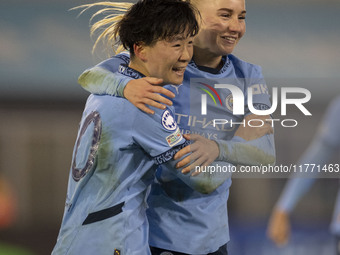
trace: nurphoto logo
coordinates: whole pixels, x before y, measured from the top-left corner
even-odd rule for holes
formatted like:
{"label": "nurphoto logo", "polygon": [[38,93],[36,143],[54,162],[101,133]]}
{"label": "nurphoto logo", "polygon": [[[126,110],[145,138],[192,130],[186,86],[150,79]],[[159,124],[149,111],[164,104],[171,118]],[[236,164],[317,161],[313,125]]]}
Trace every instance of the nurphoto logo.
{"label": "nurphoto logo", "polygon": [[[294,105],[306,116],[313,116],[304,105],[305,103],[309,102],[311,98],[311,94],[308,89],[296,87],[280,87],[281,116],[287,116],[287,105]],[[233,115],[245,115],[245,96],[242,90],[237,86],[229,84],[215,84],[214,87],[210,86],[209,87],[217,97],[222,105],[222,102],[215,89],[228,89],[231,93],[231,97],[227,97],[230,100],[226,100],[225,105],[228,109],[232,108]],[[268,93],[266,85],[260,84],[255,84],[248,88],[247,93],[247,105],[250,112],[256,115],[262,116],[271,115],[277,110],[278,104],[278,88],[274,87],[272,90],[272,104],[270,108],[269,107],[260,109],[255,109],[253,102],[253,97],[254,91],[258,91],[255,93]],[[283,127],[294,127],[298,125],[298,121],[294,119],[274,119],[270,118],[265,120],[257,119],[252,119],[247,124],[251,127],[261,127],[268,121],[273,127],[275,122],[280,122]],[[206,94],[201,94],[201,115],[207,115],[207,98],[207,94],[215,101],[213,96],[207,89],[202,89]],[[243,122],[234,122],[223,119],[213,119],[214,128],[218,124],[240,124],[247,125]],[[293,93],[303,95],[298,98],[290,98],[288,95]],[[253,124],[257,122],[257,126]]]}

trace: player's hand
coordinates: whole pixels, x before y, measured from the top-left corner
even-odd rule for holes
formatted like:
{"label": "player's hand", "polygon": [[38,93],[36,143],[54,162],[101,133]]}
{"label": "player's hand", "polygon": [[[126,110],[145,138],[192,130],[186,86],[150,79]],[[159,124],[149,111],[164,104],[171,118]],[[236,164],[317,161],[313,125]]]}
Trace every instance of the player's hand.
{"label": "player's hand", "polygon": [[[254,115],[256,114],[250,114],[244,118],[246,125],[241,124],[238,128],[234,135],[242,138],[246,140],[247,141],[253,140],[261,137],[267,134],[271,134],[273,133],[272,122],[270,121],[266,121],[266,119],[269,120],[272,118],[268,115],[264,116]],[[260,121],[255,121],[258,120],[262,120],[263,122],[264,123],[262,127],[251,127],[254,126],[261,126],[262,122]],[[253,126],[248,125],[249,121],[252,120],[253,119],[255,119],[249,123]]]}
{"label": "player's hand", "polygon": [[[180,168],[186,166],[182,171],[183,174],[187,174],[197,166],[207,166],[211,164],[219,155],[219,148],[216,142],[213,141],[196,134],[189,134],[191,135],[185,134],[187,135],[183,135],[185,139],[194,141],[193,143],[185,147],[179,151],[175,154],[174,159],[178,159],[187,154],[191,152],[191,154],[183,159],[177,163],[176,168]],[[198,175],[201,172],[197,171],[192,172],[192,176]],[[187,164],[191,164],[187,166]]]}
{"label": "player's hand", "polygon": [[141,110],[145,112],[150,114],[154,114],[154,111],[147,107],[146,105],[153,106],[160,109],[165,109],[166,107],[164,104],[171,106],[172,105],[172,101],[158,94],[162,94],[170,98],[174,98],[176,96],[172,92],[158,85],[162,84],[163,80],[161,79],[150,77],[145,77],[143,78],[129,81],[124,89],[124,97],[130,101],[134,105]]}
{"label": "player's hand", "polygon": [[281,210],[275,208],[270,218],[268,226],[267,233],[268,238],[272,240],[277,246],[281,246],[286,245],[290,237],[290,233],[291,229],[289,215],[285,212]]}

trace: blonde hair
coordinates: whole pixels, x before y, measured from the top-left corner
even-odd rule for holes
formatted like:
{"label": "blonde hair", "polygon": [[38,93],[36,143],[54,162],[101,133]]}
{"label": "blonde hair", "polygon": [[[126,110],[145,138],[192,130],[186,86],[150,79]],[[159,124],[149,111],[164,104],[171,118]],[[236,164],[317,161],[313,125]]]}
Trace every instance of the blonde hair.
{"label": "blonde hair", "polygon": [[121,21],[125,14],[133,5],[133,3],[121,2],[111,2],[107,1],[105,2],[101,2],[90,4],[80,5],[69,10],[83,9],[79,15],[83,14],[84,12],[93,7],[100,6],[105,6],[105,8],[99,10],[90,17],[90,22],[97,16],[103,14],[107,14],[105,17],[91,25],[90,32],[91,37],[95,35],[98,30],[102,30],[95,41],[92,50],[92,55],[101,40],[105,44],[107,44],[107,48],[113,50],[115,55],[126,49],[123,46],[119,41],[119,35],[116,28],[118,23]]}
{"label": "blonde hair", "polygon": [[112,2],[101,2],[83,5],[73,8],[74,9],[84,8],[79,15],[80,15],[90,8],[97,6],[106,6],[91,16],[90,23],[96,16],[105,14],[105,17],[91,25],[91,37],[99,30],[102,30],[95,41],[92,52],[93,53],[100,41],[106,42],[109,47],[117,54],[123,49],[129,50],[132,59],[134,55],[134,45],[142,43],[147,46],[151,46],[158,40],[166,40],[178,34],[186,33],[186,36],[194,36],[198,33],[199,27],[196,17],[199,12],[191,5],[189,0],[140,0],[134,4],[130,3]]}

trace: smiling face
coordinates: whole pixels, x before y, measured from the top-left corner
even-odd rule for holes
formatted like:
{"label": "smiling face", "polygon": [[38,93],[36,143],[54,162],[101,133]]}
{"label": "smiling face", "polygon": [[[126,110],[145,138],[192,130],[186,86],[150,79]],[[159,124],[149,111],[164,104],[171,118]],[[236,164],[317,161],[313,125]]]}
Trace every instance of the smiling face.
{"label": "smiling face", "polygon": [[204,50],[208,55],[217,56],[223,56],[231,53],[238,42],[244,34],[246,29],[245,18],[246,13],[244,0],[196,0],[196,5],[200,12],[202,17],[202,23],[198,34],[195,39],[195,55],[196,53],[196,48],[199,50]]}
{"label": "smiling face", "polygon": [[193,55],[193,37],[187,37],[185,32],[184,34],[175,36],[175,37],[169,40],[160,40],[151,46],[145,46],[143,50],[142,49],[143,69],[141,71],[144,75],[153,77],[162,78],[164,84],[171,84],[178,85],[183,82],[184,74],[186,68]]}

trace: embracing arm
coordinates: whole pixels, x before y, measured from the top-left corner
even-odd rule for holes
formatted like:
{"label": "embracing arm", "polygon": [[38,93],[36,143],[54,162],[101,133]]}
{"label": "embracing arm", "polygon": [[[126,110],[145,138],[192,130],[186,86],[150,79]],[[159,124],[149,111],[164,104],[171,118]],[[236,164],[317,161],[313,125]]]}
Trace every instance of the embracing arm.
{"label": "embracing arm", "polygon": [[[180,168],[184,167],[182,171],[183,173],[187,173],[197,166],[205,166],[209,165],[216,160],[237,165],[266,165],[275,163],[275,151],[273,129],[270,124],[264,121],[271,117],[267,116],[257,116],[252,114],[245,117],[244,121],[247,123],[251,119],[262,119],[265,124],[261,127],[240,126],[237,130],[234,137],[230,140],[210,140],[199,135],[184,135],[185,138],[195,141],[194,143],[184,148],[175,155],[175,159],[183,157],[183,159],[175,167]],[[183,156],[191,151],[193,153],[189,156],[184,158]],[[192,175],[196,175],[200,172],[192,172]]]}
{"label": "embracing arm", "polygon": [[78,79],[78,83],[86,90],[94,94],[106,94],[123,97],[124,95],[124,90],[128,82],[133,79],[127,77],[119,76],[119,80],[115,74],[109,71],[104,68],[99,66],[96,66],[86,70],[80,75]]}
{"label": "embracing arm", "polygon": [[[175,169],[179,161],[186,157],[190,157],[191,152],[186,153],[180,158],[174,159],[174,155],[179,151],[186,147],[190,146],[190,141],[182,138],[184,141],[182,144],[175,147],[166,152],[154,157],[154,162],[158,165],[164,165],[173,172],[174,175],[176,176],[193,189],[201,193],[207,194],[212,192],[222,184],[226,181],[225,180],[231,177],[231,172],[225,171],[231,168],[231,164],[224,162],[216,161],[211,164],[203,171],[201,171],[199,175],[194,175],[196,169],[192,169],[190,174],[183,173],[182,170],[184,168]],[[224,169],[224,171],[216,171],[216,169]]]}
{"label": "embracing arm", "polygon": [[127,99],[138,108],[148,113],[154,113],[154,111],[145,105],[153,106],[160,109],[166,109],[163,104],[172,105],[172,101],[160,95],[161,94],[171,98],[175,96],[172,92],[160,86],[162,79],[147,77],[135,80],[128,77],[117,76],[115,73],[118,69],[120,64],[128,64],[126,57],[122,58],[117,55],[117,56],[104,61],[96,66],[86,70],[79,76],[78,83],[86,90],[94,94],[106,94],[114,96],[124,97]]}
{"label": "embracing arm", "polygon": [[276,159],[275,154],[275,150],[273,130],[269,123],[265,123],[262,127],[251,127],[247,125],[250,119],[270,119],[270,116],[257,116],[253,114],[246,116],[244,120],[246,124],[245,126],[241,125],[236,132],[234,137],[230,141],[220,140],[216,141],[218,145],[219,149],[219,153],[218,160],[226,161],[236,165],[270,165],[274,164]]}
{"label": "embracing arm", "polygon": [[[136,109],[134,117],[133,133],[135,142],[143,148],[145,152],[151,156],[156,165],[164,165],[176,176],[189,186],[194,189],[202,193],[209,193],[213,191],[222,184],[223,184],[226,179],[230,177],[230,173],[223,172],[217,173],[211,173],[211,171],[203,173],[198,176],[193,176],[184,174],[175,167],[179,159],[174,159],[174,155],[180,150],[190,145],[190,141],[184,139],[175,121],[172,110],[169,108],[163,111],[154,108],[156,114],[152,115],[142,113]],[[189,152],[182,157],[190,156],[190,152]],[[216,167],[220,163],[215,161]],[[223,162],[220,162],[221,164],[227,165]]]}
{"label": "embracing arm", "polygon": [[[197,169],[193,169],[189,172],[192,174],[186,174],[182,172],[182,168],[176,169],[176,166],[180,159],[177,160],[173,159],[171,161],[167,162],[168,168],[173,170],[176,176],[193,189],[199,192],[204,194],[208,194],[212,192],[225,182],[229,178],[231,178],[232,173],[230,170],[232,169],[232,165],[226,162],[219,161],[215,161],[205,168],[200,170],[200,174],[196,175]],[[184,157],[189,155],[187,153]]]}

